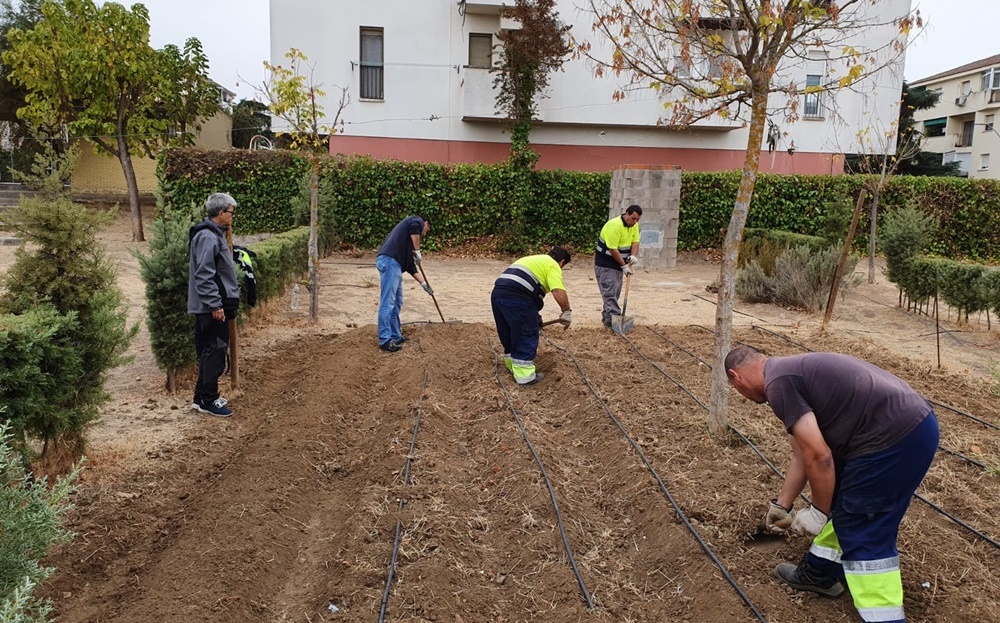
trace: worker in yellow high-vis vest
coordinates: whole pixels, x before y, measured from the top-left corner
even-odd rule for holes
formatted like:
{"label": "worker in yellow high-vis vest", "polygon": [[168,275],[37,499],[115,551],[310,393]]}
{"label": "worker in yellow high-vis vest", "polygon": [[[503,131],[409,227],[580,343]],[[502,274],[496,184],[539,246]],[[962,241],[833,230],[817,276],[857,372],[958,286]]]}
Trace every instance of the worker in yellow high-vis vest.
{"label": "worker in yellow high-vis vest", "polygon": [[638,223],[642,214],[642,208],[637,205],[630,205],[623,214],[608,221],[601,230],[596,248],[595,259],[595,276],[602,298],[602,321],[605,327],[611,328],[612,316],[621,314],[618,298],[621,293],[624,276],[630,274],[637,261],[640,240]]}
{"label": "worker in yellow high-vis vest", "polygon": [[566,327],[570,327],[572,314],[567,293],[563,282],[562,269],[571,261],[570,253],[562,247],[554,246],[548,254],[528,256],[517,260],[496,279],[491,296],[491,304],[499,338],[504,350],[504,362],[519,385],[530,385],[542,380],[542,372],[537,372],[534,361],[539,341],[539,321],[545,295],[550,292],[562,311],[558,321]]}
{"label": "worker in yellow high-vis vest", "polygon": [[[810,353],[781,357],[767,357],[751,347],[742,345],[729,352],[724,363],[731,383],[745,397],[760,404],[767,403],[788,432],[793,454],[782,489],[766,513],[765,524],[772,532],[792,532],[815,537],[801,564],[783,563],[774,568],[777,578],[793,588],[835,598],[843,592],[845,580],[857,610],[865,622],[905,623],[900,565],[897,543],[898,530],[912,497],[933,461],[939,442],[938,422],[929,403],[903,380],[868,362],[840,353]],[[811,489],[812,505],[793,514],[791,506],[808,481]]]}

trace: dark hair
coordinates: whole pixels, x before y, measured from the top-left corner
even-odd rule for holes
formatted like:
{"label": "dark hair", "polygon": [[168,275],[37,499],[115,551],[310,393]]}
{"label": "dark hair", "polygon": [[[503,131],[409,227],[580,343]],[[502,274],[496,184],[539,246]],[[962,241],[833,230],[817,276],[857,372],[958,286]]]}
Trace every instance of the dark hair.
{"label": "dark hair", "polygon": [[571,262],[571,256],[569,252],[565,248],[558,246],[553,246],[551,250],[547,254],[558,262],[563,261],[565,265]]}
{"label": "dark hair", "polygon": [[637,213],[641,216],[643,212],[642,208],[638,204],[633,204],[626,209],[625,214],[630,214]]}
{"label": "dark hair", "polygon": [[429,221],[429,219],[422,215],[417,215],[424,223],[428,223]]}
{"label": "dark hair", "polygon": [[724,365],[726,370],[736,370],[751,362],[765,356],[754,348],[748,345],[741,345],[735,347],[727,354]]}

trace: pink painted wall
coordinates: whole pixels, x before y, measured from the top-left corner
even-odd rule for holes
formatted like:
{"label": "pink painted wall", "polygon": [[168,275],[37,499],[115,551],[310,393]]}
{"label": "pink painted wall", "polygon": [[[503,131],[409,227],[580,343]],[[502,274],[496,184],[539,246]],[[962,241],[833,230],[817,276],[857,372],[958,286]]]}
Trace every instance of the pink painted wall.
{"label": "pink painted wall", "polygon": [[[538,168],[602,172],[627,164],[676,165],[687,171],[717,171],[742,169],[745,151],[680,148],[618,147],[541,144],[531,144],[540,156]],[[497,163],[507,158],[510,146],[504,143],[385,138],[337,135],[331,139],[331,154],[369,155],[377,159],[390,159],[444,163]],[[800,152],[790,155],[783,150],[770,155],[766,151],[761,154],[760,171],[767,173],[801,174],[841,174],[843,170],[843,157],[839,154],[809,153]]]}

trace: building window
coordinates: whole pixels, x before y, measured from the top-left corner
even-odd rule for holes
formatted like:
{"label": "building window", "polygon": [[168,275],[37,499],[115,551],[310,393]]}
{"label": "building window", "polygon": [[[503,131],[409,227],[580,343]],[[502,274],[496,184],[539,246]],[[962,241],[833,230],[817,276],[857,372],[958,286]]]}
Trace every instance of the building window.
{"label": "building window", "polygon": [[967,147],[972,146],[974,126],[974,121],[970,120],[964,122],[962,132],[956,145],[956,147]]}
{"label": "building window", "polygon": [[985,131],[989,132],[994,129],[994,114],[988,114],[984,116],[984,121]]}
{"label": "building window", "polygon": [[[821,103],[821,92],[809,92],[805,93],[803,114],[804,118],[811,118],[815,119],[822,118]],[[823,76],[817,75],[807,75],[806,82],[806,88],[813,87],[819,87]]]}
{"label": "building window", "polygon": [[469,49],[468,66],[476,68],[492,68],[492,48],[493,46],[491,34],[483,34],[471,33],[469,36]]}
{"label": "building window", "polygon": [[983,91],[994,90],[1000,90],[1000,67],[994,67],[984,72],[981,84]]}
{"label": "building window", "polygon": [[364,100],[384,100],[384,81],[383,28],[368,28],[362,27],[360,31],[360,98]]}
{"label": "building window", "polygon": [[936,119],[931,119],[923,121],[924,131],[923,133],[925,137],[935,137],[944,136],[946,132],[947,122],[947,118],[940,118]]}
{"label": "building window", "polygon": [[972,90],[971,85],[971,81],[968,80],[961,82],[958,96],[965,97],[971,94]]}
{"label": "building window", "polygon": [[986,153],[981,155],[981,165],[980,170],[988,170],[990,162],[990,154]]}

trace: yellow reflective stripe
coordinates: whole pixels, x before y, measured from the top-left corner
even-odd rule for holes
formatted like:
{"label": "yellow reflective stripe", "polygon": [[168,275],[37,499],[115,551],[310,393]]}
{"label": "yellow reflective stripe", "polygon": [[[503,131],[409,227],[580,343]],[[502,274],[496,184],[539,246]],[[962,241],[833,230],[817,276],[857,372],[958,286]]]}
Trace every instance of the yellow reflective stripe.
{"label": "yellow reflective stripe", "polygon": [[512,369],[511,370],[518,384],[523,384],[534,380],[536,368],[532,361],[527,361],[512,359],[511,362]]}
{"label": "yellow reflective stripe", "polygon": [[[845,577],[854,601],[855,606],[865,621],[891,621],[902,619],[903,590],[900,569],[888,571],[858,574],[847,570],[847,565],[845,562]],[[889,618],[867,618],[865,611],[871,611],[874,615],[878,612],[898,612],[899,616],[893,616]]]}
{"label": "yellow reflective stripe", "polygon": [[503,359],[505,366],[509,371],[513,372],[513,361],[511,355],[505,354]]}

